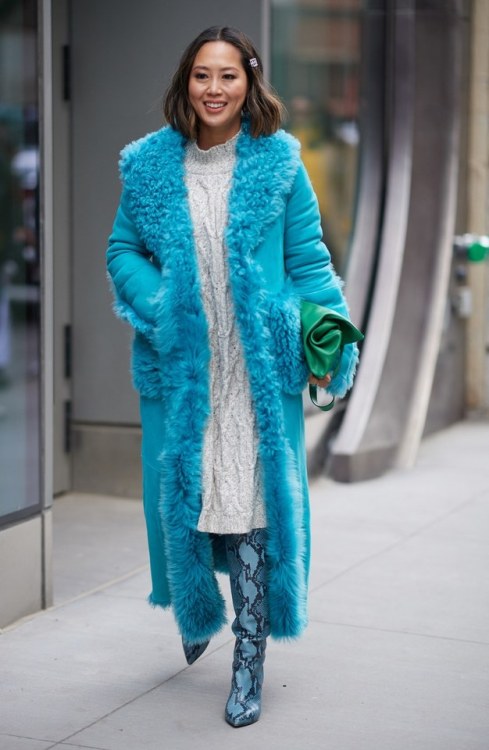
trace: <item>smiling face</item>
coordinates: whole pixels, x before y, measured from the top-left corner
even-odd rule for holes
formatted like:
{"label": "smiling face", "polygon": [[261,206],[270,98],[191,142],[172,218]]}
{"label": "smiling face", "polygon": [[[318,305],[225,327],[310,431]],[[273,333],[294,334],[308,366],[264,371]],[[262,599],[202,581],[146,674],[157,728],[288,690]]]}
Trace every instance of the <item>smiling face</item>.
{"label": "smiling face", "polygon": [[241,122],[241,113],[248,90],[247,76],[242,64],[240,52],[234,45],[223,41],[206,42],[197,53],[190,74],[188,88],[189,99],[199,121],[198,146],[205,149],[224,142],[235,135],[239,130]]}

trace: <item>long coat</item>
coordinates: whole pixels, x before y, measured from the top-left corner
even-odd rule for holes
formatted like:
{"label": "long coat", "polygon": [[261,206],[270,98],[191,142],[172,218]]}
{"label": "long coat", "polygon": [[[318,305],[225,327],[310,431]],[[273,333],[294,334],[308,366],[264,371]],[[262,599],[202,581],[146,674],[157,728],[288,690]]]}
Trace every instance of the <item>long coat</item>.
{"label": "long coat", "polygon": [[[204,431],[209,412],[209,348],[207,324],[202,302],[185,178],[185,138],[168,125],[126,146],[121,153],[120,168],[123,190],[107,252],[107,269],[114,299],[114,312],[134,327],[131,367],[133,385],[140,393],[142,432],[143,496],[148,535],[153,590],[147,600],[154,606],[172,607],[180,632],[188,642],[198,642],[214,636],[226,622],[225,603],[214,572],[226,570],[222,536],[196,531],[201,508],[201,466]],[[318,203],[300,157],[299,141],[282,130],[270,136],[252,137],[245,118],[236,145],[236,160],[228,202],[228,222],[225,233],[232,296],[257,419],[267,518],[266,548],[268,596],[272,638],[296,638],[307,625],[307,594],[310,557],[310,523],[302,395],[308,376],[301,339],[299,306],[301,297],[349,314],[339,281],[322,240]],[[339,369],[328,390],[341,397],[352,384],[358,358],[356,345],[345,346]]]}

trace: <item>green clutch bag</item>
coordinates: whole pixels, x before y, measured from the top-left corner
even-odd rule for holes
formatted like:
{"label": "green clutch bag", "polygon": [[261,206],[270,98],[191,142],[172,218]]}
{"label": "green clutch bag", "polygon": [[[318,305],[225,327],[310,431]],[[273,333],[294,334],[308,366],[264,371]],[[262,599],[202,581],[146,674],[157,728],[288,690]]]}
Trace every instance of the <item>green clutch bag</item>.
{"label": "green clutch bag", "polygon": [[[301,300],[301,325],[303,342],[306,360],[311,373],[318,379],[323,379],[329,372],[334,376],[338,370],[344,345],[363,340],[364,336],[351,322],[348,318],[333,310],[309,301]],[[309,391],[312,402],[323,411],[328,411],[334,406],[335,400],[334,395],[331,402],[322,406],[317,401],[317,386],[309,383]]]}

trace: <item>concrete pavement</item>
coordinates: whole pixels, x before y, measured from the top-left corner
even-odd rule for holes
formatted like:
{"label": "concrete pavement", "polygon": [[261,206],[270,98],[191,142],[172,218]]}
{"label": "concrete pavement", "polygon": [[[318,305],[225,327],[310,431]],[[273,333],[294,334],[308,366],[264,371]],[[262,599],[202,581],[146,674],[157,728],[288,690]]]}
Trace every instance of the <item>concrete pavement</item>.
{"label": "concrete pavement", "polygon": [[[255,746],[273,750],[489,750],[489,422],[465,422],[424,440],[415,469],[392,472],[379,480],[343,486],[322,478],[311,486],[313,539],[309,629],[296,643],[268,643],[262,717],[258,724],[236,731],[224,722],[223,711],[229,688],[233,640],[229,627],[213,641],[201,660],[187,667],[171,612],[151,609],[145,601],[149,586],[142,508],[136,501],[68,495],[55,503],[55,607],[5,629],[0,636],[0,750],[46,750],[50,748],[90,748],[104,750],[198,750],[232,743],[233,750]],[[231,616],[228,581],[220,576]]]}

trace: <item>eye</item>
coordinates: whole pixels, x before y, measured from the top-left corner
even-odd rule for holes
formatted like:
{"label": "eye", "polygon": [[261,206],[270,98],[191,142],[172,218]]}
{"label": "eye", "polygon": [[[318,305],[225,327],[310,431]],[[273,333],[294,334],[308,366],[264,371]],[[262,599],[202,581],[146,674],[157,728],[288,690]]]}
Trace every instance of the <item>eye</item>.
{"label": "eye", "polygon": [[195,74],[195,78],[199,80],[202,80],[207,77],[205,73],[201,72],[196,72]]}
{"label": "eye", "polygon": [[233,80],[237,77],[236,76],[235,74],[228,73],[230,74],[224,74],[224,76],[223,77],[228,80]]}

